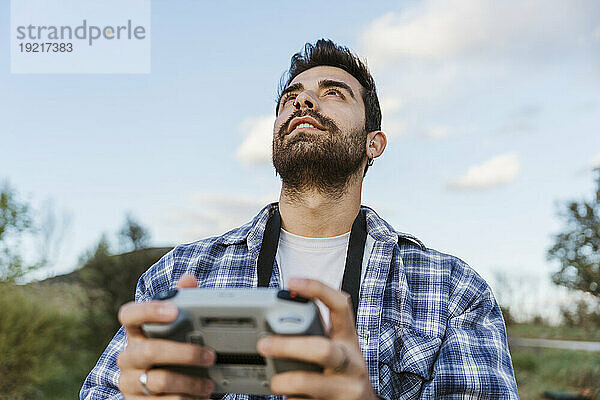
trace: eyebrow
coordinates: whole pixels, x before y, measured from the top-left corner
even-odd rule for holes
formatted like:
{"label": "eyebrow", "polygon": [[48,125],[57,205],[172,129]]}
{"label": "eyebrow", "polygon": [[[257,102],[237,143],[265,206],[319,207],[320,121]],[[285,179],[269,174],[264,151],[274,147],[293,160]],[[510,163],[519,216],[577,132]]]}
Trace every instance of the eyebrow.
{"label": "eyebrow", "polygon": [[329,79],[324,79],[326,80],[321,80],[318,85],[320,89],[322,89],[334,87],[340,88],[345,90],[349,93],[352,98],[356,98],[353,91],[349,85],[343,82]]}
{"label": "eyebrow", "polygon": [[[352,98],[355,98],[354,92],[349,85],[343,82],[329,79],[325,79],[320,81],[319,81],[318,85],[320,89],[330,88],[335,87],[340,88],[345,90],[349,93]],[[278,105],[280,105],[281,99],[287,94],[291,92],[300,91],[304,91],[304,85],[298,82],[291,85],[282,91],[279,97]]]}

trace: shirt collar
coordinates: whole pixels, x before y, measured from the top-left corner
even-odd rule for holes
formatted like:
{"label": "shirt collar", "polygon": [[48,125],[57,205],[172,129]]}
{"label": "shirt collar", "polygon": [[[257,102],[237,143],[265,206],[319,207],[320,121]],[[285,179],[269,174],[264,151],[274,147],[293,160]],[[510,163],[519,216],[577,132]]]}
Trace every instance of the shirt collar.
{"label": "shirt collar", "polygon": [[248,247],[251,252],[259,249],[261,244],[266,224],[268,220],[278,207],[278,203],[274,202],[266,206],[249,222],[222,235],[217,240],[218,244],[227,245],[240,244],[246,242],[248,243]]}
{"label": "shirt collar", "polygon": [[361,206],[361,209],[365,210],[366,213],[367,229],[368,234],[375,240],[385,242],[396,242],[401,241],[408,242],[419,247],[421,250],[426,251],[426,246],[418,238],[408,233],[400,232],[396,231],[392,226],[383,219],[372,209],[366,206]]}
{"label": "shirt collar", "polygon": [[[246,242],[250,252],[258,251],[260,247],[266,224],[268,220],[278,207],[278,203],[274,202],[266,206],[249,222],[224,234],[217,239],[218,243],[224,245],[240,244]],[[367,232],[374,240],[384,242],[398,242],[398,240],[405,241],[417,246],[423,250],[427,250],[425,246],[418,238],[410,234],[396,231],[372,209],[366,206],[360,208],[366,212]]]}

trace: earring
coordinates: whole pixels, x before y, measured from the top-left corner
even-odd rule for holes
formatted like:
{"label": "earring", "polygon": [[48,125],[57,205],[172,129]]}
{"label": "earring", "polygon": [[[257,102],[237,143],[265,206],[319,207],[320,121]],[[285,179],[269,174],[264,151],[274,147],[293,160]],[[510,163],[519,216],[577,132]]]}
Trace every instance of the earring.
{"label": "earring", "polygon": [[368,162],[367,164],[368,166],[372,166],[374,162],[374,156],[370,156],[372,157],[368,158]]}

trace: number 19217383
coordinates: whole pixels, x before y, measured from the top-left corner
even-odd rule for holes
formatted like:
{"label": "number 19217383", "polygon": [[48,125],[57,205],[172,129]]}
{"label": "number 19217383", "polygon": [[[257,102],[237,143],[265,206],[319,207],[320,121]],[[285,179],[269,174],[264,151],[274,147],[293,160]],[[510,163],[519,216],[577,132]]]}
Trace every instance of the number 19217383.
{"label": "number 19217383", "polygon": [[34,53],[63,53],[67,52],[69,53],[73,51],[73,47],[72,43],[62,43],[44,42],[40,43],[35,42],[31,43],[19,43],[19,47],[21,52]]}

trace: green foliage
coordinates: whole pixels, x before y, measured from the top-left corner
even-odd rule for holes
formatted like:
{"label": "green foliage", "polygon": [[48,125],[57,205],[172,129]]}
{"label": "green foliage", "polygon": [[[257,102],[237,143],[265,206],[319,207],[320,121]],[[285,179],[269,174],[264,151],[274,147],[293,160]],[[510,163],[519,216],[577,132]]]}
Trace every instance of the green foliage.
{"label": "green foliage", "polygon": [[84,267],[67,277],[59,277],[50,279],[43,283],[21,286],[5,283],[0,285],[0,400],[57,399],[75,398],[84,379],[119,327],[116,313],[122,304],[133,300],[136,283],[142,273],[167,252],[170,248],[145,249],[120,255],[112,255],[107,240],[103,238],[94,249],[83,259]]}
{"label": "green foliage", "polygon": [[28,204],[19,200],[13,188],[6,182],[0,191],[0,240],[4,239],[6,234],[10,233],[12,231],[18,233],[30,228],[32,223],[29,213],[29,208]]}
{"label": "green foliage", "polygon": [[514,324],[515,324],[516,321],[510,310],[510,307],[506,306],[500,306],[501,310],[505,324],[506,326],[510,326]]}
{"label": "green foliage", "polygon": [[596,181],[597,186],[595,199],[588,201],[570,202],[564,215],[566,225],[563,232],[554,235],[554,245],[547,251],[549,260],[559,261],[560,269],[553,274],[553,281],[557,284],[586,292],[600,298],[600,170]]}
{"label": "green foliage", "polygon": [[[77,307],[65,307],[55,294],[42,289],[17,286],[9,283],[0,283],[0,290],[0,355],[0,400],[40,399],[44,397],[39,385],[53,377],[58,368],[71,364],[76,367],[82,356],[82,337],[86,336],[81,314],[76,311]],[[78,379],[82,379],[81,373],[71,371]]]}
{"label": "green foliage", "polygon": [[117,318],[118,310],[123,304],[134,300],[135,288],[140,275],[161,258],[170,248],[160,248],[144,249],[119,255],[111,255],[109,243],[104,236],[99,242],[95,249],[82,258],[83,267],[79,271],[76,280],[87,292],[89,297],[88,316],[88,323],[97,333],[97,348],[102,349],[114,334],[120,325]]}
{"label": "green foliage", "polygon": [[14,189],[6,182],[0,190],[0,281],[7,281],[11,282],[41,265],[33,265],[25,266],[21,257],[19,249],[23,234],[26,232],[33,231],[33,223],[30,214],[29,206],[26,202],[19,199]]}
{"label": "green foliage", "polygon": [[119,255],[112,255],[108,241],[103,237],[94,249],[82,258],[83,268],[66,276],[48,279],[44,284],[14,285],[16,280],[35,268],[43,266],[48,257],[41,257],[39,263],[27,266],[21,256],[20,245],[26,237],[46,239],[53,237],[54,224],[40,224],[41,230],[34,226],[29,205],[17,197],[16,191],[7,184],[0,191],[0,400],[49,400],[75,398],[85,377],[118,328],[117,312],[121,305],[133,299],[137,281],[142,273],[167,252],[170,248],[142,249],[149,241],[149,233],[130,216],[121,231],[121,244],[136,251]]}
{"label": "green foliage", "polygon": [[572,307],[561,307],[561,316],[562,316],[564,325],[570,328],[577,327],[582,327],[591,330],[597,330],[600,325],[600,307],[597,306],[600,302],[596,303],[596,307],[592,307],[588,302],[583,301],[579,301]]}
{"label": "green foliage", "polygon": [[126,221],[119,233],[122,247],[124,251],[131,250],[137,250],[148,247],[150,239],[150,235],[147,229],[143,226],[130,214],[126,216]]}

